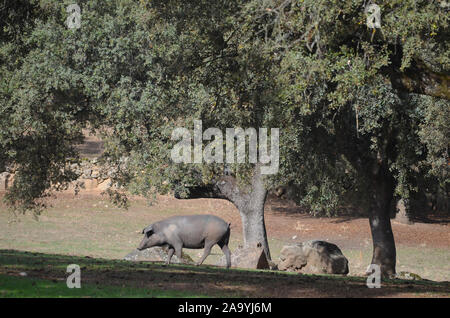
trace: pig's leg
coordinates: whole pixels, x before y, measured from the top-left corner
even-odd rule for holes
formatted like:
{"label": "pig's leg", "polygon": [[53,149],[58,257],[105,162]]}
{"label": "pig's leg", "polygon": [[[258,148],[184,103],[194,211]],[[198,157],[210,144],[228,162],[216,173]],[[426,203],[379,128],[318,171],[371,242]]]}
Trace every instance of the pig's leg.
{"label": "pig's leg", "polygon": [[181,264],[182,262],[183,264],[182,255],[182,245],[183,247],[182,243],[179,243],[173,246],[174,250],[175,248],[175,253]]}
{"label": "pig's leg", "polygon": [[230,268],[231,264],[231,256],[230,251],[227,245],[228,244],[220,244],[219,242],[219,245],[221,248],[226,258],[226,262],[227,266],[225,267]]}
{"label": "pig's leg", "polygon": [[203,262],[210,253],[211,249],[216,243],[214,242],[205,242],[205,246],[203,255],[200,260],[196,263],[197,266],[202,264]]}
{"label": "pig's leg", "polygon": [[169,247],[168,253],[168,257],[166,263],[168,266],[170,263],[170,262],[175,250],[174,249],[173,247]]}

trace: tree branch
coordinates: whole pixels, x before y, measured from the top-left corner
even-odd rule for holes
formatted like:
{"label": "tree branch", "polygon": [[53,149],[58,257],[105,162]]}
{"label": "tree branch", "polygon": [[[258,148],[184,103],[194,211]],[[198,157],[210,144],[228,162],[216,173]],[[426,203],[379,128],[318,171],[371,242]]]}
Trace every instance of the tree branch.
{"label": "tree branch", "polygon": [[402,72],[399,68],[391,67],[386,69],[390,77],[393,87],[403,91],[436,97],[450,100],[450,92],[449,88],[450,82],[450,75],[448,74],[435,72],[428,67],[421,61],[414,60],[410,66]]}
{"label": "tree branch", "polygon": [[[250,199],[250,195],[242,191],[239,187],[234,177],[230,176],[222,176],[216,181],[214,181],[210,184],[199,186],[194,186],[188,187],[189,192],[188,196],[182,199],[213,198],[229,200],[231,202],[239,208],[246,202]],[[176,192],[174,196],[178,199],[181,199],[180,195]]]}
{"label": "tree branch", "polygon": [[221,177],[207,185],[187,187],[189,191],[187,197],[183,198],[176,191],[174,195],[177,199],[188,199],[209,198],[224,199],[229,201],[235,205],[240,211],[246,210],[246,207],[258,208],[263,209],[267,194],[267,190],[264,183],[264,177],[260,172],[261,164],[255,164],[251,187],[251,191],[246,191],[240,188],[236,180],[233,176],[226,175]]}

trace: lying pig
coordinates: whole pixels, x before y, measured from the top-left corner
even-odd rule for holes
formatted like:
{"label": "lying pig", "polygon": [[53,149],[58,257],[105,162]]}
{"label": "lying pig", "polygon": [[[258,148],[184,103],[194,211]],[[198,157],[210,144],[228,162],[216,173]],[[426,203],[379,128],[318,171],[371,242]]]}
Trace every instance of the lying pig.
{"label": "lying pig", "polygon": [[211,249],[215,244],[219,245],[225,255],[228,269],[231,264],[230,252],[228,246],[230,234],[230,227],[231,223],[227,223],[222,219],[213,215],[191,215],[187,216],[176,216],[165,219],[150,225],[143,229],[142,234],[146,234],[138,247],[138,251],[155,246],[162,246],[166,245],[169,247],[167,264],[169,264],[174,252],[180,261],[183,247],[195,249],[204,248],[204,253],[197,265],[201,265],[210,253]]}

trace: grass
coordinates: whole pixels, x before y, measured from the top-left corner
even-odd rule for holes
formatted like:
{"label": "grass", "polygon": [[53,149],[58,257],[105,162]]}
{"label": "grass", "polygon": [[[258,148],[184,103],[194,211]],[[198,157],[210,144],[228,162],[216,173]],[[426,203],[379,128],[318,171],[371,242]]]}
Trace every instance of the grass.
{"label": "grass", "polygon": [[203,295],[197,295],[187,292],[153,290],[142,288],[121,287],[104,285],[99,286],[92,284],[83,284],[81,288],[68,288],[65,281],[49,280],[34,278],[21,277],[4,275],[0,275],[0,297],[5,298],[39,298],[43,297],[48,298],[64,298],[87,297],[103,298],[130,297],[136,298],[145,297],[168,297],[172,298],[189,297],[206,297]]}
{"label": "grass", "polygon": [[[423,278],[431,279],[437,281],[450,281],[450,275],[450,254],[448,249],[442,248],[406,246],[397,245],[397,272],[407,271],[417,274]],[[342,249],[343,254],[349,259],[350,273],[363,272],[367,267],[370,262],[372,255],[372,251],[370,247],[369,248],[359,249]]]}
{"label": "grass", "polygon": [[[78,297],[164,297],[178,297],[208,297],[207,295],[190,291],[167,290],[162,288],[149,288],[128,286],[124,284],[118,284],[115,275],[110,276],[112,283],[108,285],[108,280],[94,281],[89,277],[94,273],[94,277],[106,272],[126,272],[127,274],[146,269],[146,266],[136,266],[127,262],[50,254],[35,253],[7,250],[0,250],[0,296],[5,298],[14,297],[49,297],[53,298]],[[80,266],[81,272],[81,288],[68,288],[66,283],[67,277],[72,273],[66,273],[68,264],[76,264]],[[82,278],[87,270],[90,274],[86,279]],[[27,277],[22,277],[20,273],[27,273]]]}
{"label": "grass", "polygon": [[[213,266],[172,265],[167,266],[160,263],[138,262],[53,254],[36,253],[13,250],[0,250],[0,297],[190,297],[298,297],[374,297],[418,296],[423,297],[450,297],[450,284],[426,281],[383,280],[381,289],[368,289],[365,285],[365,277],[359,277],[332,275],[300,275],[288,272],[238,269],[226,269]],[[81,274],[81,289],[69,289],[66,285],[66,280],[69,275],[66,271],[68,264],[76,264],[80,266]],[[26,273],[27,277],[20,277],[21,273]]]}
{"label": "grass", "polygon": [[[365,278],[357,275],[365,270],[370,261],[372,246],[364,245],[357,249],[341,249],[349,261],[350,273],[348,277],[324,275],[303,275],[274,271],[256,271],[235,269],[227,270],[213,266],[224,255],[216,245],[202,267],[174,265],[166,266],[156,263],[130,263],[121,259],[138,245],[142,237],[141,232],[142,227],[160,219],[181,213],[198,213],[198,206],[171,202],[148,207],[143,200],[133,200],[131,207],[126,211],[114,207],[106,200],[96,195],[74,198],[69,196],[56,200],[53,206],[36,220],[30,214],[15,218],[0,204],[0,297],[212,297],[390,297],[405,296],[446,297],[450,296],[449,283],[413,282],[397,280],[384,282],[380,290],[368,289],[365,285]],[[397,245],[398,259],[398,271],[403,271],[403,266],[423,277],[441,281],[450,278],[450,254],[448,249],[442,248]],[[65,282],[67,277],[66,268],[70,264],[79,264],[82,271],[82,290],[67,289]],[[288,241],[284,238],[269,237],[272,259],[278,259],[281,249]],[[237,226],[231,238],[230,247],[233,252],[243,240]],[[222,203],[213,201],[204,211],[220,211]],[[195,261],[203,251],[184,249]],[[20,277],[19,272],[27,272],[28,277]]]}
{"label": "grass", "polygon": [[[86,196],[82,198],[71,198],[56,201],[53,207],[40,216],[38,222],[31,214],[14,218],[0,205],[0,248],[72,255],[84,255],[109,259],[121,259],[138,245],[142,237],[141,232],[142,227],[162,218],[181,213],[179,208],[168,206],[147,207],[143,201],[135,200],[129,210],[125,211],[112,206],[108,201],[98,196]],[[398,265],[398,271],[409,271],[417,274],[424,278],[439,281],[448,281],[450,277],[450,253],[448,248],[435,248],[431,246],[403,246],[397,243]],[[344,255],[348,258],[350,267],[350,275],[361,275],[365,270],[370,262],[372,248],[370,244],[356,249],[342,248]],[[270,236],[269,243],[273,260],[277,260],[283,246],[287,243],[285,239]],[[209,257],[205,260],[205,264],[214,265],[223,255],[222,251],[215,245]],[[242,244],[242,235],[234,230],[229,246],[232,251]],[[182,250],[195,260],[199,259],[203,250]],[[186,213],[192,213],[196,211],[190,211],[185,208]]]}

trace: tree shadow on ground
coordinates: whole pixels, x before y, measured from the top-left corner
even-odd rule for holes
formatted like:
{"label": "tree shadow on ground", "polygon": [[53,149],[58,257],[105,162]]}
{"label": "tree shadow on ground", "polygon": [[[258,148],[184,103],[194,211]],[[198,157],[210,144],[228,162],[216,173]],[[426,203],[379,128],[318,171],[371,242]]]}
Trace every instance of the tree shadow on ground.
{"label": "tree shadow on ground", "polygon": [[[320,215],[313,216],[308,208],[297,204],[291,200],[279,198],[275,195],[270,195],[267,200],[267,205],[272,213],[276,215],[290,216],[319,217],[329,217],[325,215]],[[415,223],[436,224],[446,225],[450,224],[450,215],[444,211],[435,212],[411,211],[409,215],[410,221]],[[337,223],[335,224],[343,223],[359,219],[367,219],[369,216],[350,207],[342,207],[339,212],[334,215],[330,216],[331,223]],[[393,211],[391,219],[395,220],[397,213]]]}
{"label": "tree shadow on ground", "polygon": [[299,216],[303,216],[307,218],[316,217],[323,217],[331,219],[331,223],[343,223],[354,220],[359,219],[367,219],[367,216],[359,212],[351,211],[343,209],[336,215],[329,216],[322,214],[316,215],[312,215],[307,207],[301,206],[290,200],[284,199],[279,198],[275,196],[270,196],[268,199],[268,205],[272,213],[276,215],[290,216],[294,216],[298,218]]}
{"label": "tree shadow on ground", "polygon": [[448,215],[435,214],[423,215],[418,214],[414,214],[410,216],[410,220],[415,223],[435,224],[448,225],[450,222],[450,216]]}
{"label": "tree shadow on ground", "polygon": [[280,198],[275,195],[269,194],[265,204],[270,208],[271,212],[275,214],[292,215],[298,215],[300,214],[310,216],[309,210],[304,207],[297,204],[291,200],[285,199]]}
{"label": "tree shadow on ground", "polygon": [[382,282],[382,288],[376,289],[369,289],[366,285],[366,277],[348,277],[333,275],[302,275],[277,271],[257,271],[234,269],[229,270],[213,266],[164,265],[160,263],[140,262],[131,262],[120,260],[109,260],[84,257],[34,253],[12,250],[0,250],[0,274],[17,275],[21,272],[27,272],[27,277],[61,281],[67,279],[66,267],[70,264],[78,264],[81,269],[82,283],[93,284],[100,286],[122,286],[166,291],[171,290],[192,292],[193,295],[209,295],[215,297],[391,297],[450,296],[450,283],[444,282],[391,280]]}

